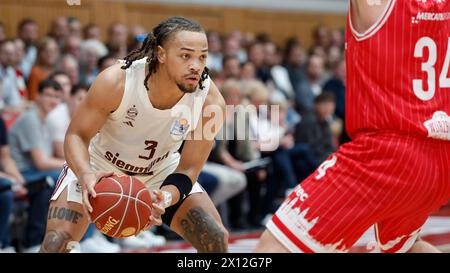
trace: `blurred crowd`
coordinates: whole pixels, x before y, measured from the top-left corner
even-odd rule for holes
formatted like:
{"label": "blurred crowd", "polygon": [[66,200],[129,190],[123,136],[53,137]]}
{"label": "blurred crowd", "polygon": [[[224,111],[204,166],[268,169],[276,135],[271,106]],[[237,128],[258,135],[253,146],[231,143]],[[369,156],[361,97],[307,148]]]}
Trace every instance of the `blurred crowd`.
{"label": "blurred crowd", "polygon": [[[230,33],[207,32],[209,51],[207,62],[211,77],[222,93],[228,106],[255,106],[257,111],[245,114],[245,108],[227,112],[225,124],[217,139],[199,180],[219,210],[225,225],[233,232],[260,229],[290,191],[301,181],[312,173],[341,144],[348,140],[345,130],[345,84],[344,35],[343,30],[332,30],[320,25],[312,32],[313,44],[307,48],[298,38],[291,38],[281,45],[276,43],[266,34],[234,32]],[[6,37],[4,25],[0,23],[0,252],[36,252],[43,238],[49,199],[64,162],[64,137],[72,115],[88,92],[90,86],[100,72],[126,56],[130,51],[141,47],[144,38],[150,30],[139,26],[130,27],[118,22],[108,27],[106,41],[101,40],[101,29],[95,24],[82,25],[78,19],[71,17],[53,18],[46,37],[38,37],[39,25],[31,19],[24,19],[19,23],[15,37]],[[80,244],[82,252],[117,252],[125,250],[161,246],[172,236],[165,226],[136,236],[118,240],[105,237],[91,226]],[[268,148],[264,144],[273,139],[279,140],[275,146]],[[238,137],[240,132],[249,132],[252,136]],[[270,107],[280,110],[274,115]]]}

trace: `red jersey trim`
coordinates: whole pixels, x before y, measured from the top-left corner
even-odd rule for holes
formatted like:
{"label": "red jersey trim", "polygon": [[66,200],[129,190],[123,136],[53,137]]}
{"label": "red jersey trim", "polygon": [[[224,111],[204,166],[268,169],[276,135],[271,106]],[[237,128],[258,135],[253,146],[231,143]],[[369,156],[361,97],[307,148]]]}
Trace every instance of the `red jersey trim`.
{"label": "red jersey trim", "polygon": [[355,38],[358,42],[369,38],[377,33],[386,22],[390,15],[396,3],[396,0],[391,0],[389,4],[386,6],[385,10],[380,18],[367,30],[363,33],[359,33],[353,26],[351,17],[351,10],[350,5],[352,4],[349,4],[349,15],[348,13],[349,21],[349,25],[352,33]]}

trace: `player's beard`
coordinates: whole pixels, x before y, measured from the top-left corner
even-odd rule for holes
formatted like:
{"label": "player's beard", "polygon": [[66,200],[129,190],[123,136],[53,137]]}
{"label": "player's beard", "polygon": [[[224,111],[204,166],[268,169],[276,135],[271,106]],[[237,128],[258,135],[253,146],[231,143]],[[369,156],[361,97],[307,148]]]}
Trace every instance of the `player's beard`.
{"label": "player's beard", "polygon": [[185,93],[191,93],[195,92],[198,86],[198,84],[194,86],[190,85],[183,84],[178,82],[176,82],[177,85],[180,90]]}

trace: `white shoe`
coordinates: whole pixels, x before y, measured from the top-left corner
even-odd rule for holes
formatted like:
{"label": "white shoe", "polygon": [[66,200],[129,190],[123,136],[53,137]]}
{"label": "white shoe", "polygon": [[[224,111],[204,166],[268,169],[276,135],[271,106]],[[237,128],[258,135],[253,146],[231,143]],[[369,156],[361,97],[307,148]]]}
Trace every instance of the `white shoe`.
{"label": "white shoe", "polygon": [[18,253],[16,252],[14,247],[10,246],[11,247],[5,247],[7,248],[0,249],[0,253]]}
{"label": "white shoe", "polygon": [[103,253],[105,250],[102,246],[98,245],[93,237],[90,237],[80,242],[80,249],[81,253]]}
{"label": "white shoe", "polygon": [[142,237],[130,236],[131,237],[122,238],[119,240],[119,244],[124,248],[129,249],[139,249],[148,248],[148,242],[144,239]]}
{"label": "white shoe", "polygon": [[22,253],[38,253],[40,249],[40,245],[37,245],[23,249]]}
{"label": "white shoe", "polygon": [[148,247],[157,247],[164,246],[166,243],[167,242],[165,237],[160,235],[156,235],[152,232],[148,230],[149,231],[144,231],[137,235],[138,238],[142,238],[144,240],[148,243]]}
{"label": "white shoe", "polygon": [[95,232],[93,236],[92,237],[93,239],[97,244],[105,249],[108,249],[107,253],[117,253],[121,251],[121,247],[116,243],[115,243],[108,241],[106,237],[104,236],[99,232]]}

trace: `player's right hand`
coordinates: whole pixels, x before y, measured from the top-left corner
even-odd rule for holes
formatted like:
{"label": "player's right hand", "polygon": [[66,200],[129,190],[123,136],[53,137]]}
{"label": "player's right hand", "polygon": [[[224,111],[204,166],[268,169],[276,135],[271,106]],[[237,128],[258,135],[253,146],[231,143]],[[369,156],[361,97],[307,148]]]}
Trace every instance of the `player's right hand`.
{"label": "player's right hand", "polygon": [[97,172],[91,171],[93,172],[88,172],[82,173],[79,179],[82,189],[83,202],[83,206],[88,213],[91,213],[93,209],[89,201],[89,195],[90,195],[94,198],[96,197],[96,193],[94,189],[95,185],[101,178],[111,176],[115,173],[111,172]]}

